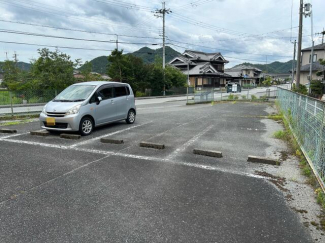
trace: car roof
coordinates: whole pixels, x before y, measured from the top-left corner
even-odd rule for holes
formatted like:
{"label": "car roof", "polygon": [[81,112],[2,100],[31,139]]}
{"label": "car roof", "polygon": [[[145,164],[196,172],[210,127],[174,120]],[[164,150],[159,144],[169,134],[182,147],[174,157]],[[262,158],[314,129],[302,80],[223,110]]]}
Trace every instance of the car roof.
{"label": "car roof", "polygon": [[106,81],[90,81],[88,82],[83,82],[75,84],[73,85],[89,85],[100,86],[106,84],[125,84],[126,86],[126,83]]}

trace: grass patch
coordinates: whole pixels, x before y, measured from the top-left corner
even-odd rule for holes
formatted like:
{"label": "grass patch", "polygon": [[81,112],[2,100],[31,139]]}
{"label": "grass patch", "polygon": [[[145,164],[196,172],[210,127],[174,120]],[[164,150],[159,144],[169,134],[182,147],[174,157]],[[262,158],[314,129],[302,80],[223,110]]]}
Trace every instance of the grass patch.
{"label": "grass patch", "polygon": [[273,137],[278,139],[287,140],[287,135],[285,131],[279,130],[280,131],[276,131],[273,135]]}
{"label": "grass patch", "polygon": [[31,122],[34,120],[30,119],[24,119],[26,120],[12,121],[0,123],[0,127],[3,126],[9,126],[22,124]]}
{"label": "grass patch", "polygon": [[26,114],[9,116],[9,115],[4,116],[0,116],[0,121],[17,120],[21,120],[34,118],[38,118],[40,112],[36,114]]}
{"label": "grass patch", "polygon": [[[284,131],[279,131],[275,132],[273,136],[275,137],[286,141],[293,152],[292,152],[299,160],[299,165],[301,169],[301,173],[307,177],[307,183],[314,187],[314,188],[318,188],[315,191],[317,199],[318,205],[319,203],[324,210],[325,208],[325,194],[319,186],[319,184],[316,177],[313,172],[309,164],[293,134],[290,128],[290,125],[287,119],[285,119],[282,112],[279,114],[274,114],[269,116],[268,118],[278,121],[281,119],[284,125],[285,129]],[[281,110],[278,102],[276,102],[276,106],[279,112]],[[324,230],[325,228],[325,219],[324,221]]]}

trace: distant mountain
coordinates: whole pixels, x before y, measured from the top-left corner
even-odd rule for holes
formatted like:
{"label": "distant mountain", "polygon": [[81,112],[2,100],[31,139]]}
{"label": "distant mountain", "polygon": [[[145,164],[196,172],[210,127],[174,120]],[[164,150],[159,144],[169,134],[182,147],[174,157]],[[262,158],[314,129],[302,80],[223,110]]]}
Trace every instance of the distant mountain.
{"label": "distant mountain", "polygon": [[[155,60],[155,58],[158,54],[158,56],[162,57],[162,52],[163,52],[162,48],[156,49],[151,49],[147,47],[144,47],[140,49],[139,50],[132,53],[124,54],[127,55],[133,55],[142,59],[144,63],[153,63]],[[95,72],[103,74],[107,72],[108,65],[109,65],[108,61],[107,56],[100,56],[90,61],[92,64],[92,71]],[[176,51],[172,48],[168,46],[166,46],[166,51],[165,49],[166,57],[166,63],[167,63],[175,57],[179,55],[180,53]],[[84,69],[82,65],[79,69],[80,70]]]}
{"label": "distant mountain", "polygon": [[[155,61],[155,57],[157,56],[162,57],[163,55],[163,48],[155,49],[151,49],[147,47],[144,47],[140,49],[139,50],[132,53],[126,55],[133,55],[140,58],[145,62],[143,63],[152,63]],[[165,49],[166,63],[167,63],[177,56],[181,54],[172,48],[168,46],[167,45]]]}
{"label": "distant mountain", "polygon": [[[272,73],[289,73],[292,69],[292,64],[293,60],[291,60],[287,62],[278,62],[278,61],[270,63],[271,64],[257,64],[247,63],[247,62],[234,66],[235,67],[239,66],[240,65],[248,65],[253,66],[263,71],[263,72]],[[295,65],[296,67],[296,63],[295,61]]]}
{"label": "distant mountain", "polygon": [[[17,62],[17,67],[22,70],[25,71],[29,71],[31,67],[31,64],[29,63],[21,62]],[[1,71],[1,67],[4,62],[0,62],[0,69]]]}

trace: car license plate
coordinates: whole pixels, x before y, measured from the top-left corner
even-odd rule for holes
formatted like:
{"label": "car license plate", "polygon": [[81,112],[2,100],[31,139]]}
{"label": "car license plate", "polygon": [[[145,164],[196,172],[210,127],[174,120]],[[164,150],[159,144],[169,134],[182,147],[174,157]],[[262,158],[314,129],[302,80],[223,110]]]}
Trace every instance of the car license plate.
{"label": "car license plate", "polygon": [[46,118],[46,124],[49,126],[55,126],[55,118]]}

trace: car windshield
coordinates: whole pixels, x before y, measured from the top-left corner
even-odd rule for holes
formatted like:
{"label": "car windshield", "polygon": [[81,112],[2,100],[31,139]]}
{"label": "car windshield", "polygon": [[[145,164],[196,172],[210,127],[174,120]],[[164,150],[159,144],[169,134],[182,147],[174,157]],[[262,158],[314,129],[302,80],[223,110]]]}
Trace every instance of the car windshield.
{"label": "car windshield", "polygon": [[74,102],[83,101],[88,98],[95,88],[97,86],[91,85],[73,85],[71,86],[70,86],[64,90],[58,95],[57,95],[53,101],[56,102]]}

